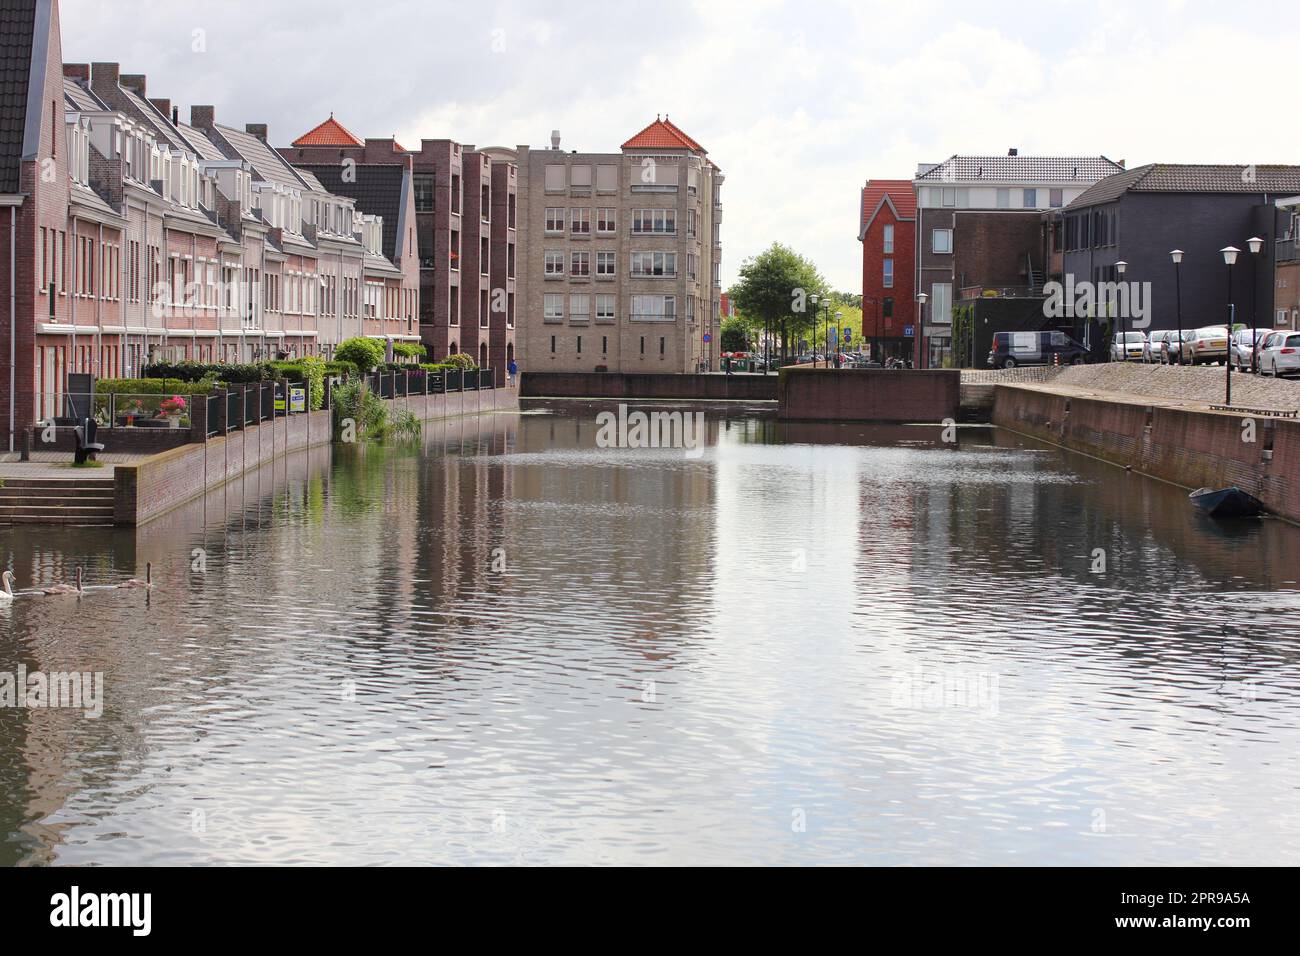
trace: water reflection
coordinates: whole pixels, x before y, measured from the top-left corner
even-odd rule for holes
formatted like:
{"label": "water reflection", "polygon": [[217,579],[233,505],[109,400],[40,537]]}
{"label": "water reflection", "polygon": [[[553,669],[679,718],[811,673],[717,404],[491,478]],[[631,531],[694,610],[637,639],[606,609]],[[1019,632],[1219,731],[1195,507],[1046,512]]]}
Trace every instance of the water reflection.
{"label": "water reflection", "polygon": [[25,587],[63,579],[80,563],[90,583],[112,583],[154,562],[154,592],[100,591],[75,599],[23,599],[0,613],[0,662],[106,672],[106,715],[96,722],[67,711],[0,710],[0,863],[340,862],[1284,862],[1300,848],[1300,827],[1290,809],[1298,781],[1300,530],[1273,521],[1208,527],[1177,489],[1002,433],[962,428],[954,446],[935,429],[784,424],[750,408],[708,409],[706,451],[598,448],[595,406],[564,405],[429,425],[421,449],[330,448],[278,462],[138,533],[5,529],[1,555]]}

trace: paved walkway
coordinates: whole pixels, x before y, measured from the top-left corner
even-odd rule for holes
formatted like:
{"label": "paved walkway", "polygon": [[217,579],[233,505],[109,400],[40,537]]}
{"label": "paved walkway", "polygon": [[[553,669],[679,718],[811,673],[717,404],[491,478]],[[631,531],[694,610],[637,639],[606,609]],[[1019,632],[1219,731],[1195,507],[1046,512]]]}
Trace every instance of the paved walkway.
{"label": "paved walkway", "polygon": [[71,468],[71,452],[32,452],[30,462],[21,462],[19,453],[0,453],[0,478],[53,478],[112,479],[116,464],[128,464],[150,457],[147,453],[101,453],[97,459],[104,464],[101,468]]}

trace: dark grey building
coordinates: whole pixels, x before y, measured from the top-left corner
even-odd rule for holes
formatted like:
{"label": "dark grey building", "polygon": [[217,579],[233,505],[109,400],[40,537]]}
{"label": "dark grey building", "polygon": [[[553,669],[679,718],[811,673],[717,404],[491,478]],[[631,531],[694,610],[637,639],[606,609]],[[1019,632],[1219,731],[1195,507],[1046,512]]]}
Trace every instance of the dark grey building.
{"label": "dark grey building", "polygon": [[[1274,200],[1300,193],[1300,166],[1185,165],[1151,164],[1106,177],[1076,198],[1062,213],[1063,273],[1076,283],[1117,281],[1116,261],[1128,262],[1125,281],[1151,284],[1150,329],[1173,329],[1176,325],[1177,297],[1171,250],[1183,250],[1180,280],[1182,325],[1184,329],[1228,322],[1228,277],[1221,250],[1230,245],[1242,250],[1231,278],[1236,321],[1250,325],[1252,309],[1260,327],[1272,325],[1275,239],[1285,228]],[[1257,261],[1253,260],[1247,244],[1251,236],[1265,240]]]}

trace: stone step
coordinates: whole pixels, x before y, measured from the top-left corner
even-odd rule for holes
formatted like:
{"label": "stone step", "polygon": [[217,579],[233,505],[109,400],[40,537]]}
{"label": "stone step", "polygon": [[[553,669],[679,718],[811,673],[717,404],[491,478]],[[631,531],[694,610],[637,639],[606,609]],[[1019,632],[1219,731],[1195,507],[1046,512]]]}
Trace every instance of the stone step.
{"label": "stone step", "polygon": [[112,503],[103,505],[0,505],[0,516],[8,517],[23,516],[36,516],[45,515],[53,517],[76,516],[112,516],[114,509]]}
{"label": "stone step", "polygon": [[97,494],[78,496],[7,496],[0,492],[0,509],[15,507],[41,507],[52,508],[98,506],[112,507],[115,499],[112,495]]}
{"label": "stone step", "polygon": [[70,499],[111,499],[115,496],[113,489],[101,488],[69,489],[48,489],[44,488],[14,489],[6,487],[0,487],[0,502],[10,500],[51,499],[55,500]]}
{"label": "stone step", "polygon": [[61,516],[37,515],[0,515],[0,526],[25,525],[51,525],[81,527],[113,527],[112,515],[103,517],[71,515]]}
{"label": "stone step", "polygon": [[93,489],[111,491],[114,487],[114,478],[89,478],[81,477],[59,478],[33,478],[4,476],[0,479],[3,483],[0,487],[0,491],[9,491],[17,489],[52,489],[56,490]]}

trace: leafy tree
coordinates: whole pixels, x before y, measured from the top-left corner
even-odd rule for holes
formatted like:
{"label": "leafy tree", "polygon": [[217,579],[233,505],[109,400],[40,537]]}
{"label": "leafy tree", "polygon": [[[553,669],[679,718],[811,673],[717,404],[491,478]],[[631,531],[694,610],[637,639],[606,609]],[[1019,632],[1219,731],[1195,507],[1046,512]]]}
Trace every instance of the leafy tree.
{"label": "leafy tree", "polygon": [[385,360],[386,351],[384,343],[376,339],[361,337],[353,337],[343,341],[335,349],[333,357],[335,361],[350,363],[362,373],[368,373]]}
{"label": "leafy tree", "polygon": [[748,351],[749,325],[744,319],[737,315],[726,320],[721,326],[720,349],[724,352]]}
{"label": "leafy tree", "polygon": [[727,293],[739,312],[746,316],[759,327],[774,331],[780,336],[783,357],[788,358],[790,343],[803,334],[807,336],[823,316],[814,314],[818,309],[811,298],[827,296],[829,290],[826,282],[812,262],[780,243],[774,243],[768,249],[746,260],[741,267],[739,280]]}

